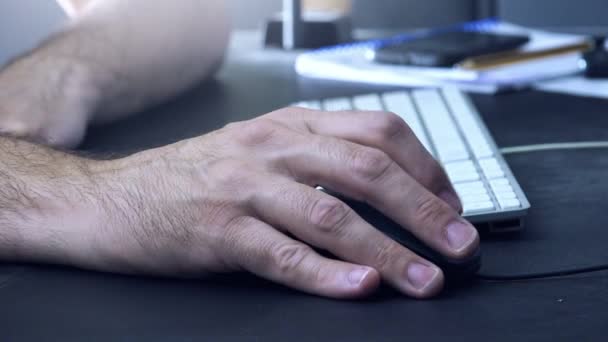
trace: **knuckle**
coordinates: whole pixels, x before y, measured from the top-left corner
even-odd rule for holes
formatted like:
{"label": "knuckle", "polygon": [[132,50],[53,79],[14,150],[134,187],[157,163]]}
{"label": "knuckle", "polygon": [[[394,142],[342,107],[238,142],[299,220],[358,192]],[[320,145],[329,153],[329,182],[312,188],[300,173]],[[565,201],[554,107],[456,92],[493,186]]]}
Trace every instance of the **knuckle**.
{"label": "knuckle", "polygon": [[433,223],[440,221],[445,214],[445,208],[441,201],[429,195],[422,195],[417,198],[415,202],[415,208],[414,219],[416,222]]}
{"label": "knuckle", "polygon": [[377,244],[377,247],[374,252],[374,260],[375,266],[379,269],[384,270],[390,268],[401,256],[401,247],[397,245],[394,241],[386,239],[388,240],[384,243]]}
{"label": "knuckle", "polygon": [[318,228],[322,232],[336,236],[343,236],[352,215],[352,210],[345,204],[337,199],[326,199],[324,198],[317,201],[312,208],[310,216],[310,220],[314,226]]}
{"label": "knuckle", "polygon": [[322,264],[315,264],[317,265],[311,266],[310,273],[311,282],[319,287],[322,287],[327,284],[330,284],[335,277],[335,273],[329,268]]}
{"label": "knuckle", "polygon": [[[229,216],[224,220],[217,222],[222,226],[222,230],[210,230],[211,233],[217,233],[211,236],[215,240],[219,241],[217,245],[225,247],[228,252],[237,252],[241,251],[240,244],[242,244],[243,238],[243,234],[245,231],[245,227],[253,225],[256,223],[253,218],[240,215],[235,215],[233,216]],[[210,222],[214,223],[218,221],[212,219]]]}
{"label": "knuckle", "polygon": [[358,149],[353,153],[352,160],[352,170],[357,177],[359,177],[368,182],[374,182],[384,177],[393,165],[393,162],[387,154],[381,151],[372,149]]}
{"label": "knuckle", "polygon": [[270,119],[258,119],[256,120],[250,121],[238,124],[238,126],[233,126],[232,129],[235,130],[236,139],[241,145],[252,146],[261,145],[266,143],[277,137],[284,127]]}
{"label": "knuckle", "polygon": [[263,267],[270,265],[270,257],[266,249],[256,247],[267,245],[263,237],[250,234],[248,227],[254,227],[259,224],[255,218],[248,216],[237,214],[219,222],[215,222],[211,220],[211,224],[221,226],[223,229],[209,229],[207,232],[211,247],[209,251],[217,257],[223,259],[224,264],[230,264],[236,267],[246,269],[253,264]]}
{"label": "knuckle", "polygon": [[435,160],[433,160],[430,168],[429,177],[433,183],[443,182],[447,182],[448,180],[447,174],[444,168]]}
{"label": "knuckle", "polygon": [[234,235],[241,233],[244,227],[252,226],[256,224],[256,220],[252,217],[241,215],[231,215],[224,225],[224,231],[227,232],[227,236],[233,240],[237,240]]}
{"label": "knuckle", "polygon": [[312,253],[312,249],[308,246],[298,243],[287,243],[277,246],[272,252],[272,258],[280,275],[287,276],[294,275],[302,265],[304,260]]}
{"label": "knuckle", "polygon": [[220,184],[227,184],[240,183],[245,180],[250,179],[250,168],[242,162],[237,160],[231,159],[224,159],[213,164],[210,168],[214,177],[216,182]]}
{"label": "knuckle", "polygon": [[274,111],[264,115],[260,118],[276,119],[289,118],[297,117],[300,113],[304,111],[308,111],[308,109],[302,107],[294,106],[289,106]]}
{"label": "knuckle", "polygon": [[207,170],[207,174],[203,177],[203,181],[206,185],[209,192],[227,200],[241,202],[245,204],[249,198],[256,190],[259,179],[259,175],[257,175],[254,167],[247,162],[231,159],[223,159],[212,164]]}
{"label": "knuckle", "polygon": [[375,130],[382,141],[388,141],[393,140],[398,137],[406,136],[412,132],[409,127],[404,120],[394,113],[390,112],[382,112],[382,114],[378,116],[372,121],[376,125]]}
{"label": "knuckle", "polygon": [[426,167],[422,166],[422,165],[427,163],[421,163],[421,167],[416,170],[416,177],[421,184],[431,190],[437,190],[446,186],[448,182],[448,177],[446,173],[442,167],[435,161],[431,161],[431,165]]}

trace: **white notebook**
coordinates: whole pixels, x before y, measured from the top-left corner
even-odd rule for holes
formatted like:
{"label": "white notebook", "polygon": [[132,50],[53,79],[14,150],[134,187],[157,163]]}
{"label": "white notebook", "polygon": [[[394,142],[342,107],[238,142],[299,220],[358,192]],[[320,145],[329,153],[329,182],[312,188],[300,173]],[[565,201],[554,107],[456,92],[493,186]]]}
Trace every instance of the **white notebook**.
{"label": "white notebook", "polygon": [[[572,53],[481,71],[474,71],[455,68],[434,68],[378,64],[373,62],[369,55],[377,45],[387,42],[385,40],[375,40],[321,49],[301,54],[296,61],[296,70],[301,76],[335,80],[399,86],[429,86],[458,85],[461,89],[475,92],[490,93],[527,87],[538,81],[579,73],[581,70],[579,53]],[[454,29],[511,34],[527,34],[530,38],[530,42],[520,49],[524,51],[532,51],[584,42],[586,36],[556,33],[530,29],[520,26],[491,19],[464,24]],[[428,34],[429,30],[391,38],[389,39],[401,39],[418,35]]]}

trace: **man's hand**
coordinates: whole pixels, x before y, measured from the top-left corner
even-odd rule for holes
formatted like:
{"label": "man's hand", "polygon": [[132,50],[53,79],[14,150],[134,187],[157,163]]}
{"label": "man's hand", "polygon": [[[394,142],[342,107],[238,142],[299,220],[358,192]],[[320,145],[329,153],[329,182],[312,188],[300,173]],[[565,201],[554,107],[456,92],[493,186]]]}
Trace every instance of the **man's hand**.
{"label": "man's hand", "polygon": [[92,116],[91,110],[97,106],[99,98],[98,84],[93,81],[94,70],[87,62],[59,54],[47,48],[40,48],[35,53],[16,60],[0,73],[0,133],[28,139],[47,145],[62,147],[74,147],[83,139],[87,125]]}
{"label": "man's hand", "polygon": [[177,1],[155,0],[62,0],[62,4],[74,18],[59,32],[52,35],[35,49],[0,70],[0,134],[20,137],[55,146],[73,147],[82,141],[88,123],[112,121],[172,98],[209,76],[219,68],[228,43],[229,29],[225,0],[185,0]]}
{"label": "man's hand", "polygon": [[[341,201],[314,188],[319,185],[371,204],[438,251],[452,258],[466,257],[478,248],[477,231],[458,214],[462,207],[443,170],[421,145],[405,123],[394,114],[379,112],[320,112],[290,107],[250,121],[231,124],[223,129],[204,136],[95,166],[93,173],[100,199],[93,199],[95,207],[104,209],[100,221],[79,240],[93,246],[94,254],[84,249],[90,262],[90,255],[98,256],[87,266],[111,271],[195,276],[211,272],[249,271],[260,276],[310,293],[337,298],[360,297],[374,290],[381,279],[407,295],[422,299],[437,294],[442,287],[444,278],[440,269],[385,236],[367,223]],[[321,256],[311,246],[328,251],[341,260],[335,260]]]}

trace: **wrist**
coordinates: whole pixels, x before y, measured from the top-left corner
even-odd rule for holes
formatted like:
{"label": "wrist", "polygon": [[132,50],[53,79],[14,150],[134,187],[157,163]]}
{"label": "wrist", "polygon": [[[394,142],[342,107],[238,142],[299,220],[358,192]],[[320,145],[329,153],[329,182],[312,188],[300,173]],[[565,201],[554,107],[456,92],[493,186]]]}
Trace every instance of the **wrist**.
{"label": "wrist", "polygon": [[[125,158],[95,163],[93,173],[100,190],[95,205],[99,210],[93,226],[98,227],[94,234],[94,243],[92,248],[97,262],[93,267],[100,270],[128,273],[169,274],[188,273],[192,271],[188,264],[184,265],[182,261],[189,258],[193,253],[192,246],[184,241],[191,242],[189,228],[186,222],[192,222],[194,216],[198,216],[201,209],[198,202],[194,203],[190,197],[192,191],[191,184],[183,179],[189,177],[190,171],[183,173],[178,160],[168,160],[167,155],[172,153],[173,149],[169,147],[145,151]],[[196,249],[199,253],[204,246],[198,245]]]}
{"label": "wrist", "polygon": [[153,195],[162,190],[153,187],[159,184],[150,178],[151,171],[147,166],[150,161],[147,156],[151,152],[144,152],[130,157],[112,160],[94,162],[88,165],[89,177],[90,181],[93,185],[94,193],[85,200],[86,204],[78,209],[86,218],[86,223],[81,225],[84,229],[82,238],[87,248],[75,260],[82,266],[105,271],[129,273],[134,271],[133,265],[139,265],[139,270],[147,268],[151,270],[155,268],[153,251],[145,248],[142,240],[145,236],[145,230],[157,224],[154,219],[154,215],[158,215],[162,209],[157,197]]}
{"label": "wrist", "polygon": [[35,169],[29,168],[27,172],[17,173],[4,184],[2,199],[10,210],[2,210],[0,220],[1,229],[10,233],[8,239],[12,248],[2,255],[3,259],[25,262],[71,263],[83,252],[91,247],[90,232],[93,224],[96,210],[93,198],[98,190],[89,170],[91,161],[58,153],[38,161],[42,164],[53,163],[57,157],[64,158],[63,162],[52,167]]}

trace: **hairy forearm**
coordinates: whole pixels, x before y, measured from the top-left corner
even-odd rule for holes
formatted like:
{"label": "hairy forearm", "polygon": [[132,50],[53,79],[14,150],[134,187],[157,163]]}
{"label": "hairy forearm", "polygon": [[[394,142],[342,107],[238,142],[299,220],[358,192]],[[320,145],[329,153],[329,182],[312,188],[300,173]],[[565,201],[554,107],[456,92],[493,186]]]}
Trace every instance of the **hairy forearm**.
{"label": "hairy forearm", "polygon": [[229,33],[224,0],[182,0],[176,1],[154,0],[96,0],[89,3],[85,9],[69,26],[49,48],[56,46],[57,50],[82,60],[91,62],[93,84],[99,89],[100,96],[94,115],[95,120],[110,120],[164,100],[186,89],[213,72],[219,65],[225,51]]}
{"label": "hairy forearm", "polygon": [[154,209],[153,202],[161,203],[166,200],[154,195],[143,193],[157,182],[149,180],[150,176],[137,172],[139,163],[152,163],[155,152],[144,152],[124,159],[108,160],[93,160],[66,153],[21,140],[0,136],[0,261],[53,263],[70,265],[99,270],[130,272],[130,264],[135,261],[151,270],[159,265],[149,265],[149,250],[142,250],[140,244],[147,235],[138,234],[137,228],[143,224],[148,228],[161,224],[162,214]]}
{"label": "hairy forearm", "polygon": [[78,233],[86,231],[90,228],[91,218],[96,216],[94,207],[89,200],[94,197],[95,187],[90,178],[89,166],[86,160],[23,141],[9,138],[0,137],[0,260],[24,261],[64,262],[70,259],[69,254],[79,249],[88,248]]}
{"label": "hairy forearm", "polygon": [[[167,152],[161,153],[155,150],[146,151],[122,159],[108,160],[93,160],[66,153],[21,140],[0,136],[0,262],[32,262],[66,264],[90,269],[123,272],[179,273],[181,267],[174,256],[181,249],[157,251],[161,247],[187,238],[181,230],[174,230],[175,223],[197,214],[197,210],[188,210],[182,206],[182,194],[190,190],[177,178],[153,171],[166,164]],[[169,154],[175,149],[168,148]]]}
{"label": "hairy forearm", "polygon": [[54,34],[37,48],[6,66],[0,73],[0,130],[18,136],[38,138],[47,143],[70,146],[81,140],[86,125],[92,121],[110,121],[163,101],[183,91],[213,73],[220,64],[227,45],[229,30],[223,0],[182,0],[176,1],[154,0],[91,0],[61,31]]}

